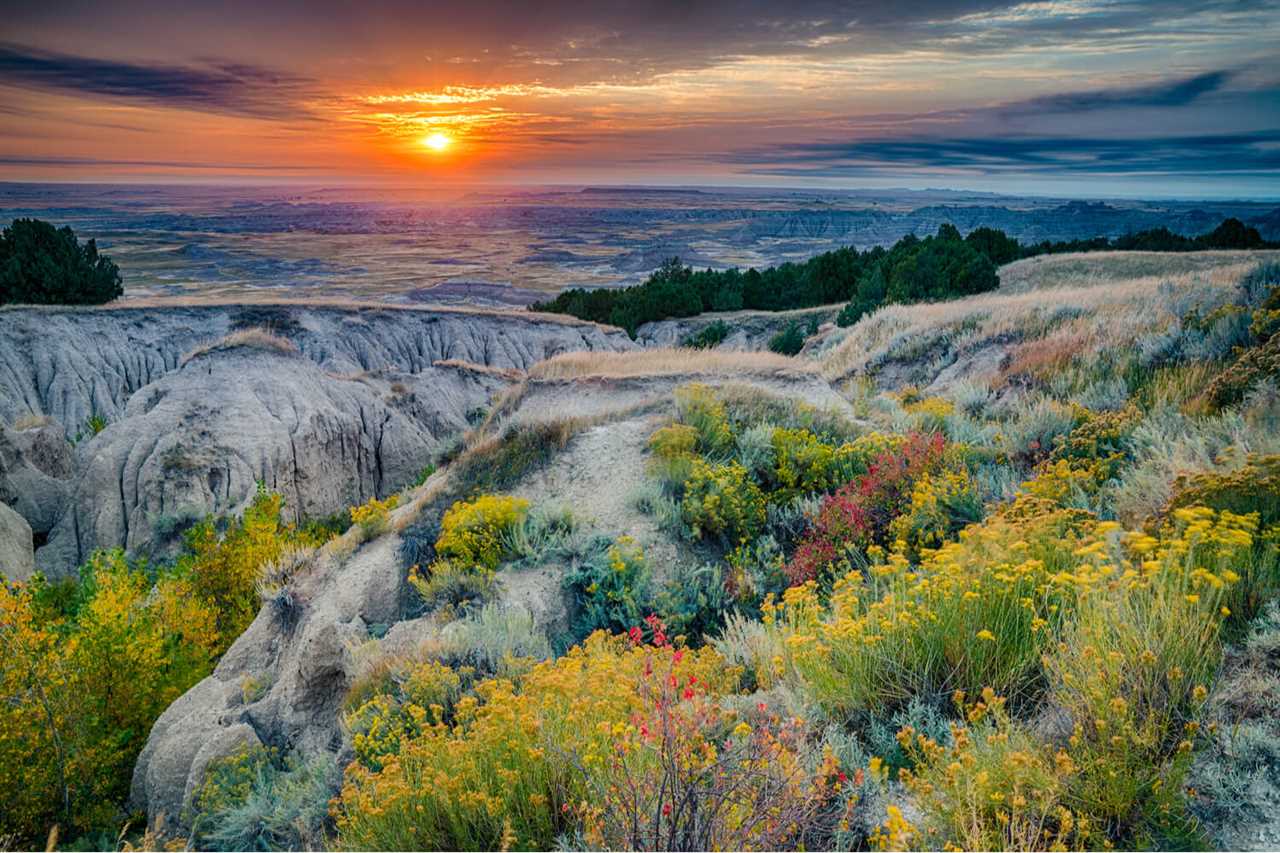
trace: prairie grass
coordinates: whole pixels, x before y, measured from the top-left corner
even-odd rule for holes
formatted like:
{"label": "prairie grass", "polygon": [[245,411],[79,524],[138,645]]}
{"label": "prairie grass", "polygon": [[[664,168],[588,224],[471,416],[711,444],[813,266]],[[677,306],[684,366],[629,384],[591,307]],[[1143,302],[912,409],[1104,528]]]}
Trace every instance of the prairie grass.
{"label": "prairie grass", "polygon": [[673,375],[763,375],[767,376],[814,375],[816,368],[805,362],[770,352],[735,352],[689,348],[648,349],[637,352],[580,352],[566,353],[533,365],[529,370],[529,378],[535,380],[559,380],[589,377],[614,378]]}
{"label": "prairie grass", "polygon": [[1236,279],[1259,261],[1280,258],[1280,252],[1215,250],[1183,253],[1132,251],[1115,251],[1042,255],[1010,263],[1000,269],[1000,292],[1019,292],[1067,286],[1107,286],[1119,281],[1138,279],[1167,279],[1190,274],[1204,274],[1223,281]]}
{"label": "prairie grass", "polygon": [[41,428],[49,425],[53,423],[53,418],[45,414],[25,414],[17,417],[13,422],[12,426],[15,431],[22,431]]}
{"label": "prairie grass", "polygon": [[505,368],[482,364],[455,358],[439,359],[432,362],[432,367],[447,368],[493,376],[513,382],[520,382],[525,376],[524,371],[513,368]]}
{"label": "prairie grass", "polygon": [[1105,282],[1060,284],[1032,289],[1002,288],[994,292],[948,302],[887,306],[860,320],[822,362],[822,375],[836,382],[891,361],[910,361],[940,351],[972,352],[989,345],[1011,346],[1018,364],[1002,370],[1006,376],[1020,370],[1049,369],[1067,363],[1073,356],[1105,346],[1142,347],[1142,339],[1178,322],[1191,309],[1205,313],[1243,297],[1240,282],[1252,265],[1237,262],[1205,271],[1124,279],[1112,277]]}
{"label": "prairie grass", "polygon": [[237,348],[247,348],[279,353],[285,355],[293,355],[299,352],[298,347],[291,341],[274,333],[265,327],[250,327],[231,332],[217,341],[196,346],[182,357],[179,363],[184,364],[198,357],[209,353],[229,350]]}

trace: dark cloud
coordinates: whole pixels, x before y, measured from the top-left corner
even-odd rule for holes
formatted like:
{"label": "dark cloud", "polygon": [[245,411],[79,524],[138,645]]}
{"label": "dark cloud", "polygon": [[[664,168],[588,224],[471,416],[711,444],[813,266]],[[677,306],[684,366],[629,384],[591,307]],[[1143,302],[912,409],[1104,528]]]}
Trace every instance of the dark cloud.
{"label": "dark cloud", "polygon": [[1250,175],[1273,174],[1280,169],[1280,131],[1243,134],[1122,138],[1034,137],[1012,138],[1005,136],[888,139],[781,146],[766,152],[731,155],[724,160],[745,167],[745,173],[821,177],[918,174],[922,171],[947,171],[973,174],[1068,175]]}
{"label": "dark cloud", "polygon": [[1205,95],[1219,90],[1237,74],[1229,70],[1218,70],[1181,79],[1157,82],[1146,86],[1067,93],[1035,98],[1009,105],[1004,109],[1006,113],[1049,111],[1073,113],[1107,109],[1138,107],[1173,107],[1186,105]]}
{"label": "dark cloud", "polygon": [[311,85],[305,78],[248,64],[212,61],[200,66],[141,64],[70,55],[9,44],[0,44],[0,81],[10,85],[145,102],[158,105],[203,111],[269,118],[299,117],[305,113],[298,104]]}
{"label": "dark cloud", "polygon": [[281,172],[304,171],[314,171],[320,168],[311,166],[243,163],[214,163],[172,160],[124,159],[81,157],[15,156],[0,155],[0,165],[35,166],[63,166],[175,168],[202,170],[241,170]]}
{"label": "dark cloud", "polygon": [[[224,54],[245,49],[289,54],[293,68],[305,55],[318,60],[359,51],[370,64],[403,62],[411,57],[425,66],[480,67],[482,71],[533,72],[548,82],[643,79],[669,71],[702,68],[735,57],[805,56],[810,58],[867,56],[930,46],[956,53],[994,52],[1044,41],[1162,30],[1174,4],[1165,0],[1124,0],[1074,14],[1019,15],[994,23],[989,17],[1024,5],[1016,0],[918,0],[906,3],[877,0],[615,0],[475,0],[465,3],[423,3],[418,0],[388,0],[357,4],[337,0],[184,2],[180,0],[134,0],[111,4],[110,31],[136,50],[181,20],[207,42],[219,43]],[[28,3],[13,11],[12,32],[74,31],[82,27],[64,5]],[[1205,0],[1203,7],[1240,6],[1240,0]],[[91,13],[83,18],[103,24]],[[1251,0],[1272,5],[1277,0]]]}

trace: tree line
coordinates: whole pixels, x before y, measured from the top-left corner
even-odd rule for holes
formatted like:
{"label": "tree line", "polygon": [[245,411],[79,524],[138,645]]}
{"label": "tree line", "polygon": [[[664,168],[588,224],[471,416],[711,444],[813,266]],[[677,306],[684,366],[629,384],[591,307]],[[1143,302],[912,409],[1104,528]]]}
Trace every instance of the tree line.
{"label": "tree line", "polygon": [[568,288],[553,299],[530,306],[531,310],[560,313],[624,328],[634,337],[639,325],[656,320],[694,316],[703,312],[747,309],[778,311],[847,302],[837,321],[846,326],[884,304],[944,300],[992,290],[1000,284],[996,267],[1025,257],[1064,252],[1132,250],[1179,252],[1207,249],[1259,249],[1280,246],[1263,240],[1258,231],[1231,217],[1211,231],[1193,238],[1176,234],[1164,227],[1108,238],[1023,244],[996,228],[980,227],[963,236],[953,224],[943,224],[934,236],[905,236],[889,248],[877,246],[862,252],[850,246],[823,253],[802,262],[789,262],[763,269],[696,270],[671,257],[642,284],[621,288]]}

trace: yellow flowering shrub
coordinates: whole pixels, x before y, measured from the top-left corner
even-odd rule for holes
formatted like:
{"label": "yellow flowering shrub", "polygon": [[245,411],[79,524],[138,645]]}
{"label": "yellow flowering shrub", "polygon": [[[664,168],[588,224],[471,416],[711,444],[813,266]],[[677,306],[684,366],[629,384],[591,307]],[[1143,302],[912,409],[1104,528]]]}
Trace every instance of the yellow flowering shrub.
{"label": "yellow flowering shrub", "polygon": [[661,428],[654,432],[649,441],[649,448],[652,454],[649,464],[650,471],[673,487],[682,484],[689,476],[694,461],[697,457],[696,448],[698,441],[698,433],[693,427],[685,424],[674,423]]}
{"label": "yellow flowering shrub", "polygon": [[696,449],[700,454],[721,455],[726,454],[733,449],[734,437],[725,405],[710,387],[699,383],[694,383],[677,388],[674,395],[678,421],[693,428],[697,435]]}
{"label": "yellow flowering shrub", "polygon": [[1059,506],[1086,506],[1109,478],[1111,469],[1104,460],[1059,459],[1055,461],[1047,461],[1038,466],[1034,478],[1023,483],[1023,494],[1048,501]]}
{"label": "yellow flowering shrub", "polygon": [[924,472],[913,484],[910,503],[905,511],[889,524],[889,537],[904,544],[908,558],[918,559],[922,549],[939,547],[966,525],[980,520],[983,512],[982,503],[972,478],[966,469]]}
{"label": "yellow flowering shrub", "polygon": [[913,796],[922,817],[918,826],[907,822],[899,811],[891,807],[885,826],[872,840],[882,849],[1044,850],[1087,849],[1097,844],[1094,821],[1072,808],[1070,789],[1078,770],[1067,753],[1050,747],[1010,720],[1003,699],[987,688],[976,703],[963,705],[964,695],[958,695],[964,720],[952,725],[950,744],[945,745],[905,727],[897,736],[900,745],[913,761],[914,770],[903,769],[899,774]]}
{"label": "yellow flowering shrub", "polygon": [[[918,567],[897,551],[864,572],[855,571],[838,580],[825,607],[813,583],[787,590],[780,605],[766,605],[765,622],[788,650],[787,659],[779,662],[782,674],[798,679],[809,694],[829,711],[842,715],[894,706],[918,695],[945,695],[956,689],[976,691],[990,685],[1022,701],[1041,682],[1040,659],[1065,611],[1071,607],[1079,589],[1096,582],[1109,571],[1076,551],[1093,533],[1094,524],[1086,514],[1058,509],[1027,519],[996,516],[962,531],[958,540],[926,554]],[[869,556],[884,555],[877,548]]]}
{"label": "yellow flowering shrub", "polygon": [[365,540],[373,538],[380,535],[386,531],[389,520],[390,511],[398,505],[399,495],[392,495],[381,500],[372,497],[363,505],[350,508],[349,513],[353,524],[358,526]]}
{"label": "yellow flowering shrub", "polygon": [[693,651],[634,645],[624,638],[597,633],[561,658],[537,664],[516,684],[504,679],[485,680],[456,704],[451,724],[424,717],[420,733],[402,736],[396,752],[378,769],[357,761],[348,767],[339,801],[335,804],[339,846],[346,849],[445,849],[552,848],[558,835],[573,828],[578,818],[574,812],[590,793],[589,778],[607,770],[614,741],[645,705],[641,689],[646,671],[668,671],[683,684],[691,678],[715,696],[732,691],[739,674],[709,648]]}
{"label": "yellow flowering shrub", "polygon": [[443,515],[441,532],[434,546],[439,558],[465,566],[496,570],[507,551],[505,536],[512,527],[524,520],[528,513],[529,505],[527,500],[508,496],[485,495],[471,501],[458,501]]}
{"label": "yellow flowering shrub", "polygon": [[831,481],[835,448],[822,442],[809,430],[778,428],[772,432],[772,443],[775,459],[775,475],[778,489],[770,494],[770,498],[783,503],[798,494],[826,490],[837,484]]}
{"label": "yellow flowering shrub", "polygon": [[699,436],[697,430],[687,424],[673,423],[659,429],[652,434],[648,443],[650,451],[656,456],[663,459],[673,459],[678,457],[695,455]]}
{"label": "yellow flowering shrub", "polygon": [[1102,488],[1120,473],[1127,460],[1124,441],[1140,418],[1138,411],[1131,406],[1120,411],[1096,413],[1077,405],[1074,409],[1076,424],[1067,435],[1058,437],[1051,457],[1038,465],[1033,478],[1023,484],[1023,494],[1051,501],[1061,506],[1094,507]]}
{"label": "yellow flowering shrub", "polygon": [[202,784],[194,791],[191,804],[192,817],[218,812],[233,807],[247,799],[260,775],[271,770],[274,755],[272,751],[259,745],[252,747],[242,746],[231,753],[211,761],[206,768]]}
{"label": "yellow flowering shrub", "polygon": [[1112,827],[1132,826],[1140,815],[1147,824],[1166,820],[1175,807],[1199,727],[1200,710],[1220,659],[1221,625],[1239,597],[1240,583],[1253,561],[1252,539],[1258,519],[1201,508],[1178,510],[1173,524],[1158,539],[1139,533],[1127,534],[1115,583],[1083,600],[1075,621],[1046,659],[1054,702],[1076,723],[1071,752],[1080,771],[1073,794],[1088,812]]}
{"label": "yellow flowering shrub", "polygon": [[177,572],[189,577],[196,595],[213,603],[218,615],[219,655],[234,642],[256,616],[260,603],[257,585],[266,567],[279,560],[289,551],[321,544],[327,533],[301,530],[281,520],[282,497],[259,486],[257,495],[240,518],[232,521],[222,531],[212,518],[194,526],[186,533],[186,553],[178,561]]}
{"label": "yellow flowering shrub", "polygon": [[352,746],[357,760],[365,766],[376,771],[381,769],[387,756],[397,753],[403,739],[416,737],[426,725],[444,723],[452,718],[453,710],[464,689],[474,677],[474,671],[467,668],[457,671],[440,662],[429,660],[411,664],[393,677],[395,689],[375,695],[347,714],[344,721],[352,736]]}
{"label": "yellow flowering shrub", "polygon": [[53,611],[40,599],[50,590],[37,584],[0,584],[0,731],[0,833],[41,844],[53,823],[60,826],[64,837],[118,824],[137,755],[155,719],[170,703],[211,670],[220,644],[214,607],[196,592],[191,577],[163,572],[154,583],[145,570],[130,565],[120,551],[95,554],[85,566],[76,604],[69,611]]}
{"label": "yellow flowering shrub", "polygon": [[946,425],[946,418],[954,413],[954,404],[950,400],[939,397],[921,397],[917,399],[912,399],[904,397],[902,402],[905,410],[914,417],[917,429],[927,432],[943,432]]}
{"label": "yellow flowering shrub", "polygon": [[575,638],[584,638],[597,630],[620,632],[638,624],[648,611],[651,601],[648,566],[641,546],[630,536],[621,536],[601,554],[590,557],[571,566],[563,577],[562,584],[572,598],[572,629]]}
{"label": "yellow flowering shrub", "polygon": [[1280,455],[1254,455],[1248,456],[1239,469],[1222,473],[1202,472],[1179,478],[1174,486],[1174,493],[1164,510],[1155,521],[1169,517],[1177,509],[1194,506],[1203,506],[1240,513],[1258,512],[1260,525],[1265,528],[1280,522]]}
{"label": "yellow flowering shrub", "polygon": [[899,434],[871,432],[839,445],[825,443],[807,429],[774,429],[772,443],[776,459],[774,477],[769,496],[770,500],[784,502],[799,494],[829,491],[867,473],[869,465],[879,457],[900,451],[908,441],[908,436]]}
{"label": "yellow flowering shrub", "polygon": [[827,444],[807,429],[776,428],[771,436],[775,462],[773,482],[769,483],[769,499],[781,503],[801,494],[829,491],[867,472],[869,463],[886,452],[900,449],[906,441],[906,436],[878,433],[870,433],[839,445]]}
{"label": "yellow flowering shrub", "polygon": [[766,518],[765,498],[759,487],[750,479],[745,468],[737,462],[715,465],[698,458],[693,464],[691,475],[686,482],[682,508],[684,519],[696,537],[718,537],[731,543],[754,538],[763,526]]}
{"label": "yellow flowering shrub", "polygon": [[[904,729],[899,741],[916,763],[916,771],[903,774],[926,819],[920,828],[927,846],[954,845],[968,849],[1052,849],[1056,847],[1162,847],[1185,824],[1183,787],[1200,729],[1203,706],[1221,655],[1221,627],[1256,556],[1251,543],[1258,518],[1200,508],[1181,509],[1159,538],[1142,533],[1121,533],[1116,523],[1095,523],[1073,553],[1078,563],[1069,573],[1074,604],[1045,644],[1039,677],[1048,684],[1048,703],[1074,727],[1064,746],[1040,740],[1004,715],[1004,699],[988,688],[979,702],[966,708],[968,725],[954,727],[952,745],[944,746]],[[1005,632],[998,628],[978,632],[979,645],[999,645]],[[1062,572],[1051,583],[1069,580]]]}
{"label": "yellow flowering shrub", "polygon": [[1108,470],[1105,480],[1113,475],[1126,456],[1125,441],[1141,419],[1141,412],[1131,404],[1122,409],[1109,412],[1095,412],[1080,406],[1075,407],[1076,424],[1068,434],[1057,438],[1053,454],[1054,458],[1103,462]]}

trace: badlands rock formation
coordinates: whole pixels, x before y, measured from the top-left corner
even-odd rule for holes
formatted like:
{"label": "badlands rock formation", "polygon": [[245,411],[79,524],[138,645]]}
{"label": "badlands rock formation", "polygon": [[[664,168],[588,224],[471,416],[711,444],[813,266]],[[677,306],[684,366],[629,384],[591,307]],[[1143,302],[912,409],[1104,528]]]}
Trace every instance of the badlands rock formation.
{"label": "badlands rock formation", "polygon": [[796,322],[805,330],[812,324],[819,326],[833,322],[843,306],[837,305],[778,312],[748,310],[699,315],[687,318],[655,321],[638,326],[636,341],[644,347],[669,347],[680,346],[684,340],[716,322],[725,322],[729,327],[729,334],[717,348],[736,351],[754,351],[766,349],[771,338]]}
{"label": "badlands rock formation", "polygon": [[117,422],[133,393],[177,368],[184,355],[200,344],[215,342],[237,329],[263,327],[292,342],[302,354],[330,373],[341,374],[390,370],[417,374],[440,360],[459,360],[492,367],[524,369],[535,362],[566,351],[633,348],[623,332],[565,318],[515,312],[292,305],[270,305],[87,309],[5,309],[0,314],[0,420],[7,424],[24,415],[45,414],[55,418],[73,438],[93,414]]}
{"label": "badlands rock formation", "polygon": [[13,580],[26,581],[34,571],[34,563],[32,529],[23,517],[3,503],[0,503],[0,574]]}
{"label": "badlands rock formation", "polygon": [[26,520],[33,532],[43,540],[55,525],[68,495],[74,470],[73,450],[59,425],[36,417],[21,430],[0,426],[0,503],[7,504]]}
{"label": "badlands rock formation", "polygon": [[[517,312],[266,305],[62,310],[12,309],[0,313],[0,423],[17,423],[46,415],[58,424],[35,435],[7,429],[0,441],[0,495],[48,544],[37,551],[36,565],[53,576],[69,572],[94,548],[122,546],[139,553],[165,549],[188,522],[212,513],[236,512],[251,498],[259,481],[285,495],[289,518],[323,517],[412,483],[442,440],[460,431],[519,370],[562,351],[633,348],[623,332],[580,322]],[[229,332],[266,327],[291,347],[217,345]],[[105,420],[106,428],[94,435],[89,419]],[[74,465],[67,440],[75,441]]]}

